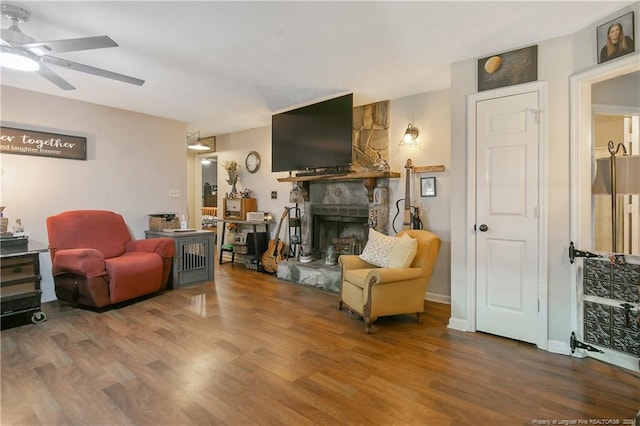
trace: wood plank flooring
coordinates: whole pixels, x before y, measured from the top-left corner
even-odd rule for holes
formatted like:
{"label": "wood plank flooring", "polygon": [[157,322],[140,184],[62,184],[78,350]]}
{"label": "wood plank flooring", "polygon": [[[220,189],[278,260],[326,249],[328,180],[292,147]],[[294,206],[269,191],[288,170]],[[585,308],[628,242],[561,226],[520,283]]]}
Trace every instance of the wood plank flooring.
{"label": "wood plank flooring", "polygon": [[[100,313],[55,302],[45,305],[49,320],[1,331],[1,425],[175,425],[210,424],[243,425],[532,425],[547,421],[574,421],[566,424],[626,424],[630,424],[640,408],[640,378],[633,373],[590,359],[580,359],[548,353],[526,344],[480,333],[466,333],[447,329],[449,306],[428,302],[423,324],[416,324],[414,315],[380,318],[375,334],[365,335],[363,321],[346,311],[338,311],[336,296],[245,269],[242,265],[216,265],[216,281],[171,291]],[[618,423],[593,423],[614,418]]]}

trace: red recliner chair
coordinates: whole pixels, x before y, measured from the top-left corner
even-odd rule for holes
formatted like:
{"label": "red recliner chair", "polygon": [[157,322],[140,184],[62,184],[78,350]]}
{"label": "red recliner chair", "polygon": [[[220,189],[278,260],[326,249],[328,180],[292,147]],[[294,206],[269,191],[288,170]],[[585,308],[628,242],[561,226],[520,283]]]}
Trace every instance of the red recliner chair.
{"label": "red recliner chair", "polygon": [[157,238],[141,240],[133,240],[122,216],[111,211],[93,210],[66,211],[46,219],[56,296],[58,299],[83,305],[99,308],[155,292],[165,288],[171,272],[172,259],[175,251],[173,240],[169,238]]}

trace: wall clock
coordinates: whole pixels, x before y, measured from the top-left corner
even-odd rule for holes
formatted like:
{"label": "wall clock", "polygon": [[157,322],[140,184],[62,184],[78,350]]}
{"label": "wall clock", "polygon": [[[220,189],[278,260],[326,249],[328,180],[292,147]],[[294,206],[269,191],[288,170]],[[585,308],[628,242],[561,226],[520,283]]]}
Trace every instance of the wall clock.
{"label": "wall clock", "polygon": [[251,151],[247,156],[245,162],[246,167],[248,172],[252,173],[256,173],[260,166],[260,155],[255,151]]}

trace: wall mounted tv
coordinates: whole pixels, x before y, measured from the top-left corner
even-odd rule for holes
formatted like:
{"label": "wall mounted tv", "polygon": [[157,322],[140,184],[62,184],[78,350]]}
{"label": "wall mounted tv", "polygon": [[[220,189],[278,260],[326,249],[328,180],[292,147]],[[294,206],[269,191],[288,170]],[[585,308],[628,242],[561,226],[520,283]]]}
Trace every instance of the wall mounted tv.
{"label": "wall mounted tv", "polygon": [[352,164],[352,131],[353,109],[353,93],[281,113],[272,115],[272,171],[275,172],[330,168],[343,168]]}

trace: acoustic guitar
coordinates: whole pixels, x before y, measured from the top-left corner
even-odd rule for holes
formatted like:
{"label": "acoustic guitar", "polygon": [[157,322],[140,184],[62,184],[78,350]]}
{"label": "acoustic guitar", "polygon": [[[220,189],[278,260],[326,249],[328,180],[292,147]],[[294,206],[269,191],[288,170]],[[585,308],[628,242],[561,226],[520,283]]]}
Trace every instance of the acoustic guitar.
{"label": "acoustic guitar", "polygon": [[406,173],[405,195],[404,206],[404,210],[402,228],[404,230],[412,229],[412,218],[410,200],[411,200],[410,191],[410,176],[413,169],[413,164],[411,159],[408,159],[405,165]]}
{"label": "acoustic guitar", "polygon": [[402,230],[415,229],[422,229],[422,223],[420,219],[419,208],[415,206],[410,206],[411,198],[410,192],[411,184],[410,177],[414,166],[412,160],[408,159],[405,165],[406,172],[405,195],[405,199],[399,199],[396,203],[397,212],[393,220],[393,227],[396,232],[395,225],[395,221],[400,212],[400,203],[404,200],[404,208]]}
{"label": "acoustic guitar", "polygon": [[280,240],[279,236],[282,224],[289,211],[286,207],[280,219],[274,239],[269,241],[268,247],[262,257],[262,269],[267,272],[272,273],[276,272],[279,263],[283,258],[283,253],[285,246],[284,242]]}

